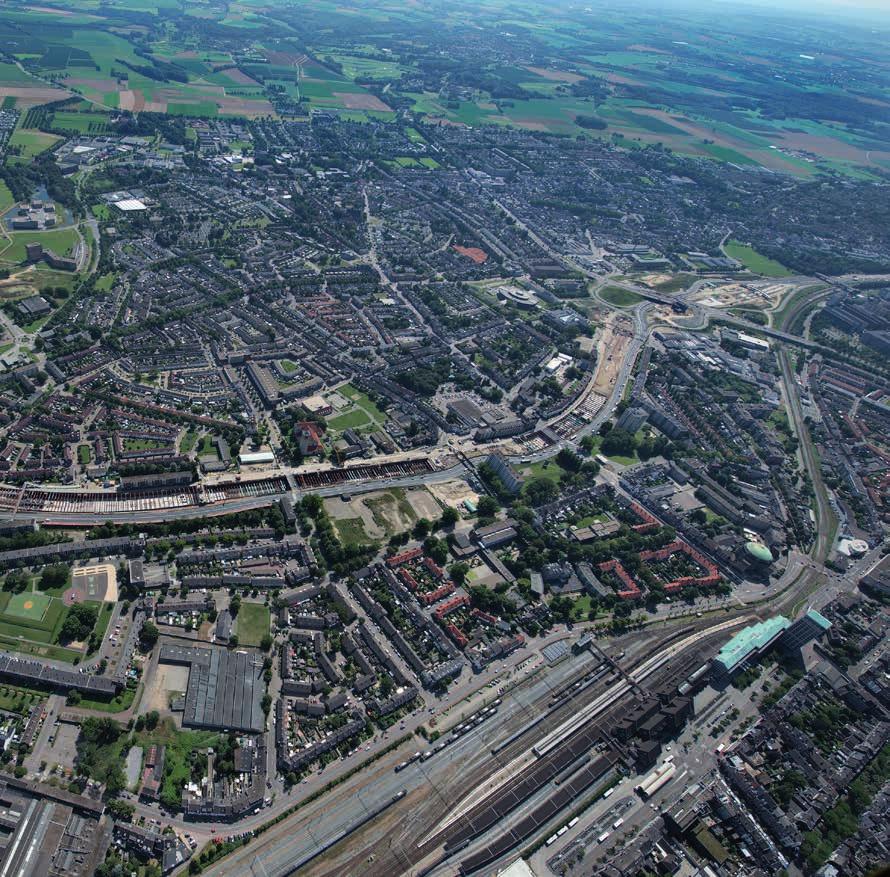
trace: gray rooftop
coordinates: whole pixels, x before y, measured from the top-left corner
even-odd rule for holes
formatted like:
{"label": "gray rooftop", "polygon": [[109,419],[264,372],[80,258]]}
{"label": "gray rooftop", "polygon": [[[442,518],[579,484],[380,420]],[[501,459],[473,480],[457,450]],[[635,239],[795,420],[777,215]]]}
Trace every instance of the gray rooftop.
{"label": "gray rooftop", "polygon": [[184,647],[164,642],[160,652],[160,663],[186,664],[190,669],[183,716],[183,725],[189,727],[259,733],[265,729],[265,718],[260,704],[265,690],[261,657],[252,653],[215,648]]}

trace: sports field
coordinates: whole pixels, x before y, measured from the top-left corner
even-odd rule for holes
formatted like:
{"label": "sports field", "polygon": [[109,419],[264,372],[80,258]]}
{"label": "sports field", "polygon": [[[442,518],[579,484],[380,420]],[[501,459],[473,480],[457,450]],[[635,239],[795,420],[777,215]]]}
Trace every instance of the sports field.
{"label": "sports field", "polygon": [[42,621],[52,603],[52,598],[40,592],[15,594],[10,599],[6,609],[7,615],[20,617],[32,621]]}
{"label": "sports field", "polygon": [[37,643],[50,644],[55,642],[67,611],[61,600],[43,593],[27,591],[19,594],[0,593],[0,634],[9,637],[27,639]]}

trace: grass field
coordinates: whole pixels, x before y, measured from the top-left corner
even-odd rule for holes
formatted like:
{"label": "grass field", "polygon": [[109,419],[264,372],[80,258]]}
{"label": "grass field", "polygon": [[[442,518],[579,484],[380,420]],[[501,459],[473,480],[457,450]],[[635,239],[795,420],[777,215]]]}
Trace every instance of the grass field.
{"label": "grass field", "polygon": [[26,244],[33,242],[39,242],[47,249],[51,250],[58,256],[71,256],[78,239],[77,231],[72,228],[63,228],[44,231],[35,231],[13,232],[8,235],[10,241],[0,240],[0,261],[12,262],[17,264],[23,262],[26,257]]}
{"label": "grass field", "polygon": [[117,713],[129,709],[141,689],[141,682],[138,688],[125,688],[121,693],[110,700],[101,700],[82,697],[78,704],[78,708],[83,708],[110,713]]}
{"label": "grass field", "polygon": [[82,652],[60,646],[30,641],[4,632],[0,632],[0,648],[40,657],[72,663],[82,657]]}
{"label": "grass field", "polygon": [[375,429],[381,426],[385,420],[385,415],[368,396],[351,385],[347,384],[337,390],[340,394],[352,402],[352,406],[341,413],[332,415],[328,420],[328,426],[331,430],[342,431],[349,429]]}
{"label": "grass field", "polygon": [[108,118],[106,114],[95,112],[70,112],[58,111],[53,113],[51,127],[61,132],[68,132],[73,131],[81,134],[92,133],[101,133],[105,131]]}
{"label": "grass field", "polygon": [[[81,652],[58,644],[59,633],[69,611],[58,595],[65,587],[48,591],[27,590],[19,595],[0,591],[0,647],[37,656],[72,662],[81,657]],[[109,622],[113,604],[104,604],[100,611],[95,629],[103,636]]]}
{"label": "grass field", "polygon": [[17,712],[23,709],[28,709],[33,705],[42,701],[46,698],[46,694],[33,690],[11,685],[4,684],[0,686],[0,709],[12,712]]}
{"label": "grass field", "polygon": [[137,451],[152,450],[164,447],[165,443],[158,440],[127,437],[123,439],[123,446],[125,451]]}
{"label": "grass field", "polygon": [[345,547],[369,545],[372,541],[365,531],[364,523],[361,518],[349,518],[347,519],[335,519],[334,523],[339,539]]}
{"label": "grass field", "polygon": [[746,245],[734,240],[731,240],[724,245],[724,250],[728,256],[738,260],[747,268],[754,273],[769,277],[784,277],[791,276],[793,272],[780,263],[764,256],[756,251],[753,247]]}
{"label": "grass field", "polygon": [[180,441],[180,453],[187,453],[191,451],[197,442],[198,434],[194,431],[188,430]]}
{"label": "grass field", "polygon": [[0,213],[2,213],[14,206],[15,202],[12,194],[4,181],[0,180]]}
{"label": "grass field", "polygon": [[244,646],[259,646],[263,637],[270,632],[270,611],[268,607],[262,604],[242,602],[236,619],[235,632],[238,637],[238,644]]}
{"label": "grass field", "polygon": [[824,288],[819,285],[811,285],[794,291],[783,299],[779,308],[773,311],[769,315],[770,321],[772,326],[779,329],[786,328],[785,324],[792,311],[797,309],[800,304],[810,296]]}
{"label": "grass field", "polygon": [[36,130],[26,129],[17,126],[10,137],[8,143],[10,161],[27,161],[43,152],[58,142],[61,138],[54,135]]}
{"label": "grass field", "polygon": [[630,290],[615,286],[607,286],[598,292],[599,297],[605,301],[617,307],[630,307],[640,303],[644,299],[636,293]]}

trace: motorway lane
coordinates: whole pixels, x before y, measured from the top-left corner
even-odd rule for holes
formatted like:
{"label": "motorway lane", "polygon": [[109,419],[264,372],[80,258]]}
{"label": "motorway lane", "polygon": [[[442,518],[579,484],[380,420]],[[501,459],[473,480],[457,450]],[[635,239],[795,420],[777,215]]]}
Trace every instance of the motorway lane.
{"label": "motorway lane", "polygon": [[794,424],[794,432],[798,438],[802,458],[812,484],[816,503],[816,537],[811,554],[819,563],[824,563],[833,549],[834,538],[836,534],[838,521],[829,501],[828,494],[822,478],[821,471],[803,415],[797,384],[792,372],[788,356],[786,350],[779,350],[777,356],[781,368],[783,385],[787,402]]}

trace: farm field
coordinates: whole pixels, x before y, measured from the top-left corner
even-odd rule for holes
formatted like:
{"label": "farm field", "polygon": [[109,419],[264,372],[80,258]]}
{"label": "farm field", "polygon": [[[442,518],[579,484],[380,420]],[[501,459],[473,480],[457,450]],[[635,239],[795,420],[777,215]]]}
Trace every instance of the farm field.
{"label": "farm field", "polygon": [[36,156],[55,145],[61,138],[55,135],[41,131],[16,127],[9,139],[10,154],[8,160],[13,163],[25,162]]}
{"label": "farm field", "polygon": [[3,213],[15,204],[15,199],[4,181],[0,180],[0,213]]}

